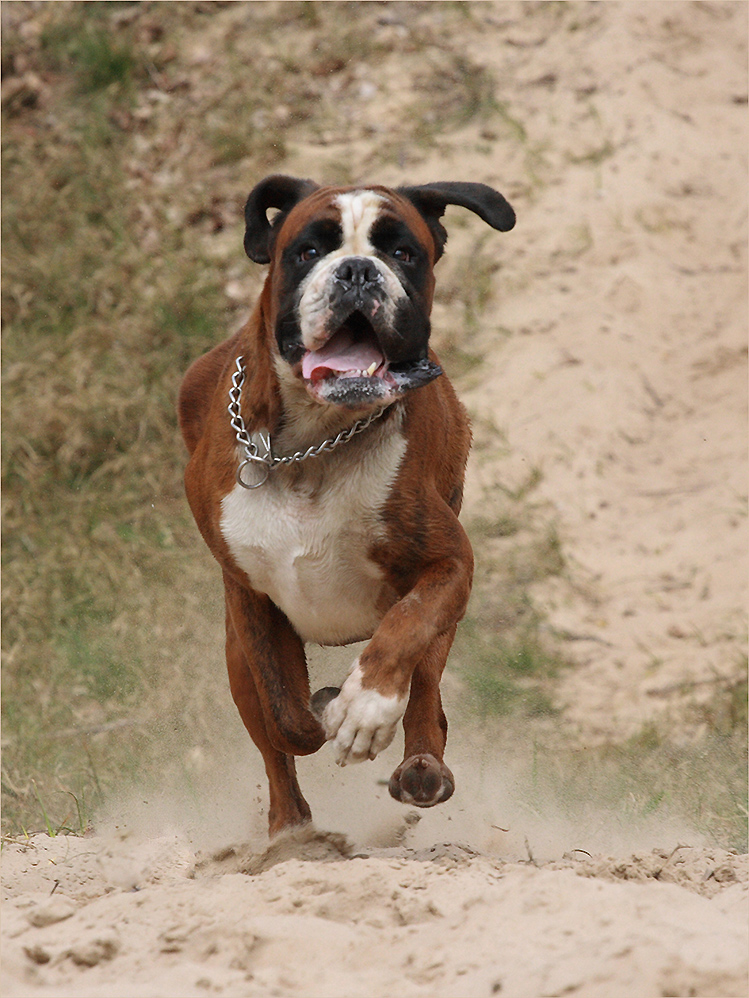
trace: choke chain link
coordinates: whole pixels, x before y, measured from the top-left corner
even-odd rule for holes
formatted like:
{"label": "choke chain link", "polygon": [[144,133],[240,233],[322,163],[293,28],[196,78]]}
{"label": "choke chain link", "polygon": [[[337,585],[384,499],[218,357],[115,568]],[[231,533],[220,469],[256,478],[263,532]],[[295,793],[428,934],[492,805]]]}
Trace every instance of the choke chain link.
{"label": "choke chain link", "polygon": [[[237,472],[237,482],[246,489],[252,490],[264,484],[273,468],[282,465],[297,463],[333,450],[367,428],[370,424],[381,417],[388,407],[379,408],[368,416],[355,422],[352,426],[341,431],[334,437],[328,438],[321,443],[289,455],[279,456],[273,455],[269,431],[259,430],[255,435],[262,445],[264,454],[248,432],[241,414],[241,392],[245,379],[245,369],[242,363],[243,355],[236,358],[236,370],[232,377],[232,386],[229,392],[230,402],[228,408],[230,419],[230,425],[234,429],[237,441],[244,450],[245,459],[240,465]],[[249,463],[258,466],[264,471],[263,477],[255,484],[247,484],[241,477],[244,469]]]}

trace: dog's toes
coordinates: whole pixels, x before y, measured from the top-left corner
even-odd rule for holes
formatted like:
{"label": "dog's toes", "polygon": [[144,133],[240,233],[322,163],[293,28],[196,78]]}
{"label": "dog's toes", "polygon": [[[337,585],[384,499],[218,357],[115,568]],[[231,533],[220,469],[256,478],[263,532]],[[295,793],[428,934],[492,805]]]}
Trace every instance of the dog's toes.
{"label": "dog's toes", "polygon": [[395,799],[403,803],[419,807],[429,807],[445,801],[453,794],[455,781],[452,773],[444,764],[429,753],[424,753],[407,758],[394,772],[389,781],[389,793]]}
{"label": "dog's toes", "polygon": [[321,724],[323,723],[323,714],[326,706],[340,694],[340,688],[334,687],[324,687],[313,694],[310,701],[310,709],[312,713]]}

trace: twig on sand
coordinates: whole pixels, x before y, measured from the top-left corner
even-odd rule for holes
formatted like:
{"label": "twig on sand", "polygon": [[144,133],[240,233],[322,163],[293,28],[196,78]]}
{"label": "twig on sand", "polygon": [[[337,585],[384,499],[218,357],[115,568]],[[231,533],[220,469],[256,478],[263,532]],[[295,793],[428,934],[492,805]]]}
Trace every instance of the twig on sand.
{"label": "twig on sand", "polygon": [[525,836],[525,846],[528,854],[529,860],[532,865],[538,867],[538,864],[533,855],[528,838],[529,837]]}

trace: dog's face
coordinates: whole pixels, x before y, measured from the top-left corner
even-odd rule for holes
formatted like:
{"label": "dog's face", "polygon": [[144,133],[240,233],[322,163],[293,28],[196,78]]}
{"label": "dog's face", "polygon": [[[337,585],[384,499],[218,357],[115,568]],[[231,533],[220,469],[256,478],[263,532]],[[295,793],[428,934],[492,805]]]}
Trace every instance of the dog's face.
{"label": "dog's face", "polygon": [[[484,195],[479,213],[497,228],[510,228],[514,221],[512,210],[502,196],[482,185],[450,184],[392,190],[383,187],[323,188],[287,177],[271,177],[255,188],[247,202],[245,248],[252,259],[271,264],[266,284],[267,304],[280,358],[318,402],[358,409],[388,403],[437,377],[442,370],[427,357],[434,284],[433,266],[441,254],[447,236],[438,219],[447,203],[460,203],[478,210],[472,202]],[[265,214],[270,206],[281,209],[271,225]]]}
{"label": "dog's face", "polygon": [[427,358],[434,279],[435,248],[426,223],[412,205],[384,190],[368,189],[349,191],[320,191],[291,210],[277,235],[272,279],[276,340],[281,357],[295,368],[311,395],[319,400],[351,407],[391,401],[409,388],[438,376],[440,369]]}

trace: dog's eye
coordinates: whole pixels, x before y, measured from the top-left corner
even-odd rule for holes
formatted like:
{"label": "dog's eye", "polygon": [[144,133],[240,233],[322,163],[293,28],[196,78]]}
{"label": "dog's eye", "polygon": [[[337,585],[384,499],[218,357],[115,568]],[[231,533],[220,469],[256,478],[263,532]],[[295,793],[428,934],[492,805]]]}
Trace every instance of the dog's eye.
{"label": "dog's eye", "polygon": [[307,262],[316,259],[320,256],[319,251],[313,246],[307,246],[300,251],[299,258],[302,262]]}
{"label": "dog's eye", "polygon": [[403,263],[409,263],[412,258],[412,253],[407,247],[397,247],[392,254],[393,258]]}

